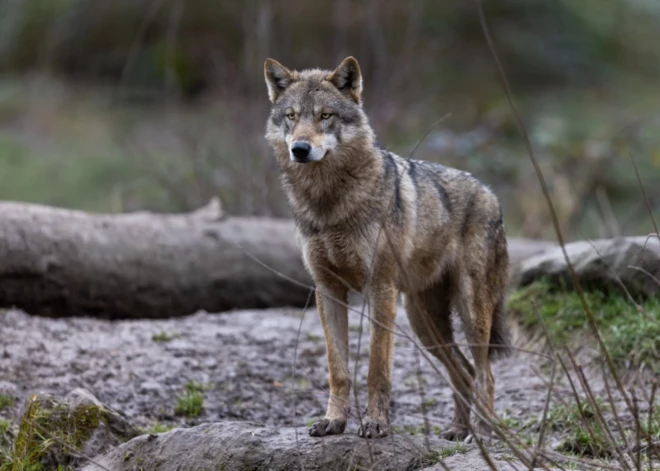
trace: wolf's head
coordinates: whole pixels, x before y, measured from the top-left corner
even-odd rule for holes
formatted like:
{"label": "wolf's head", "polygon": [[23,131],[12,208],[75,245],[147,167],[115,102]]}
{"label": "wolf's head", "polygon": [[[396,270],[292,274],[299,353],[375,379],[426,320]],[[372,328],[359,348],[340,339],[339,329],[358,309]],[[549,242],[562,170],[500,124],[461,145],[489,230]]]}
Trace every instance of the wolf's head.
{"label": "wolf's head", "polygon": [[272,107],[267,127],[266,137],[279,159],[287,161],[291,164],[317,162],[323,159],[344,159],[349,148],[373,141],[373,135],[361,105],[362,78],[359,65],[355,58],[347,57],[334,71],[314,69],[299,71],[292,71],[273,59],[266,59],[264,66],[265,78]]}

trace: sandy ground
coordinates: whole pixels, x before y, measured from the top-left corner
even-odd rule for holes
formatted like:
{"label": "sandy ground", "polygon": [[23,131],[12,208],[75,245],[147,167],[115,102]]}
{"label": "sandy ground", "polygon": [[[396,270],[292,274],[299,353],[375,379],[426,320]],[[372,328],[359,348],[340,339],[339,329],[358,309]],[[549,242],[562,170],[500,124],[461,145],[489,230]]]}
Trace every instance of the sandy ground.
{"label": "sandy ground", "polygon": [[[33,317],[19,311],[4,311],[0,317],[0,389],[13,395],[20,401],[13,409],[2,411],[2,415],[16,415],[20,403],[32,393],[40,391],[63,395],[77,387],[87,388],[102,401],[129,417],[137,425],[148,426],[157,422],[192,424],[229,418],[251,420],[274,426],[303,426],[325,412],[328,388],[323,331],[315,311],[294,309],[234,311],[218,314],[199,313],[186,318],[160,321],[106,321],[91,319],[54,319]],[[418,353],[409,339],[402,335],[396,338],[392,386],[391,422],[394,427],[423,424],[422,401],[426,406],[428,420],[432,426],[446,427],[452,416],[453,407],[445,371],[435,359],[431,364]],[[539,357],[519,352],[492,365],[496,381],[496,412],[521,420],[532,418],[542,412],[546,388],[539,372],[544,370]],[[195,420],[174,415],[176,398],[189,380],[208,384],[203,413]],[[368,356],[368,323],[365,319],[358,364],[359,410],[364,410]],[[358,350],[360,313],[350,312],[351,371],[353,371]],[[401,309],[396,322],[405,333],[411,333],[405,314]],[[163,331],[174,338],[166,342],[158,342],[152,339]],[[357,432],[357,422],[354,418],[348,425],[348,432]],[[292,376],[297,348],[296,377]]]}

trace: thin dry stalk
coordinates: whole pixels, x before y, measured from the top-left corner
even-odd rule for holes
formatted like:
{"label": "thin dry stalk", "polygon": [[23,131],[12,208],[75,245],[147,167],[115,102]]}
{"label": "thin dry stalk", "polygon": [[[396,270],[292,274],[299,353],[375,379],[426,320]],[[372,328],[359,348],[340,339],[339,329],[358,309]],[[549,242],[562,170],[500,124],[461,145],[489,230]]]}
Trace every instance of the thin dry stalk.
{"label": "thin dry stalk", "polygon": [[631,265],[628,265],[628,268],[639,271],[650,277],[653,281],[659,285],[660,285],[660,279],[659,279],[649,272],[643,268]]}
{"label": "thin dry stalk", "polygon": [[[648,423],[647,428],[650,432],[652,430],[654,414],[654,408],[655,396],[658,384],[658,382],[654,380],[652,387],[650,400],[649,407]],[[650,465],[650,471],[654,471],[653,468],[653,454],[656,454],[656,458],[660,458],[660,443],[656,445],[649,439],[648,445],[649,449],[648,453]]]}
{"label": "thin dry stalk", "polygon": [[[617,445],[609,426],[607,422],[604,418],[601,410],[593,394],[592,390],[584,373],[582,366],[577,361],[570,351],[568,353],[584,392],[588,402],[592,407],[596,418],[605,432],[605,437],[610,447],[618,455],[620,464],[627,469],[629,466],[629,462],[624,456]],[[596,441],[597,437],[591,437]]]}
{"label": "thin dry stalk", "polygon": [[[292,395],[292,415],[295,424],[295,422],[297,415],[296,405],[297,401],[295,396],[296,392],[296,377],[297,355],[302,327],[311,298],[313,294],[313,290],[310,290],[306,303],[303,309],[301,318],[297,332],[294,348],[294,354],[292,368],[291,393]],[[294,427],[296,444],[296,447],[299,451],[298,431],[298,427]],[[300,464],[302,471],[304,471],[304,466],[302,461],[300,458]],[[300,454],[298,454],[299,458]]]}
{"label": "thin dry stalk", "polygon": [[430,432],[429,420],[428,419],[424,387],[418,350],[414,350],[414,355],[416,363],[416,375],[419,388],[418,387],[419,392],[422,415],[424,419],[424,435],[425,445],[428,451],[431,451],[431,449],[428,436]]}
{"label": "thin dry stalk", "polygon": [[630,400],[627,395],[612,359],[603,340],[592,312],[589,307],[579,280],[566,250],[564,239],[555,208],[542,171],[539,164],[525,126],[513,101],[513,95],[509,82],[494,45],[485,17],[482,0],[475,0],[482,29],[492,57],[496,66],[506,94],[510,109],[516,122],[519,131],[522,137],[529,157],[533,165],[551,216],[552,223],[566,263],[569,269],[569,274],[573,285],[579,297],[590,326],[599,344],[601,351],[607,362],[609,368],[618,388],[628,407],[631,408]]}
{"label": "thin dry stalk", "polygon": [[634,168],[636,177],[642,193],[646,207],[655,230],[656,235],[660,242],[660,231],[654,217],[652,209],[643,184],[641,180],[637,166],[632,153],[629,153],[630,158]]}
{"label": "thin dry stalk", "polygon": [[546,459],[553,459],[553,461],[560,461],[569,462],[574,464],[578,464],[584,466],[600,471],[604,470],[621,471],[620,466],[608,464],[600,461],[592,460],[584,458],[579,458],[568,456],[549,450],[544,451]]}
{"label": "thin dry stalk", "polygon": [[637,471],[641,471],[641,438],[640,429],[641,429],[639,417],[639,409],[636,395],[633,388],[631,392],[633,404],[634,405],[633,414],[636,426],[635,428],[636,458],[635,462],[637,469]]}
{"label": "thin dry stalk", "polygon": [[157,14],[165,2],[165,0],[153,0],[144,16],[133,41],[129,49],[127,57],[120,77],[118,89],[124,85],[127,76],[137,60],[142,46],[141,42],[145,35],[148,27],[155,18]]}
{"label": "thin dry stalk", "polygon": [[487,449],[484,445],[481,439],[476,432],[472,432],[475,441],[477,445],[484,460],[488,466],[492,471],[499,471],[489,454]]}
{"label": "thin dry stalk", "polygon": [[[550,382],[548,386],[548,391],[546,396],[538,441],[536,448],[532,456],[532,465],[535,465],[536,460],[543,446],[543,441],[544,441],[547,422],[547,417],[551,396],[554,386],[556,371],[556,364],[553,360]],[[548,342],[548,344],[551,350],[556,353],[555,347],[553,343],[546,325],[535,304],[534,305],[534,310],[537,317],[542,326],[543,330]]]}
{"label": "thin dry stalk", "polygon": [[[556,355],[568,380],[572,390],[578,409],[579,413],[579,417],[590,436],[591,440],[596,440],[594,432],[587,418],[582,401],[575,385],[567,367],[565,363],[559,354]],[[574,361],[574,358],[567,349],[566,349],[572,361]],[[574,366],[577,367],[577,366],[574,362]]]}
{"label": "thin dry stalk", "polygon": [[615,404],[605,369],[605,366],[602,362],[601,365],[604,383],[608,398],[608,401],[612,410],[617,426],[620,435],[623,443],[626,449],[630,448],[628,442],[625,432],[625,430],[620,420],[619,416],[618,411]]}
{"label": "thin dry stalk", "polygon": [[[360,356],[364,319],[364,306],[369,304],[365,296],[365,301],[363,304],[363,308],[360,314],[360,322],[358,339],[357,350],[354,366],[353,388],[354,400],[355,401],[358,423],[362,424],[362,414],[359,400],[358,387],[357,375]],[[368,439],[367,440],[367,448],[371,464],[373,465],[374,461],[372,449]]]}

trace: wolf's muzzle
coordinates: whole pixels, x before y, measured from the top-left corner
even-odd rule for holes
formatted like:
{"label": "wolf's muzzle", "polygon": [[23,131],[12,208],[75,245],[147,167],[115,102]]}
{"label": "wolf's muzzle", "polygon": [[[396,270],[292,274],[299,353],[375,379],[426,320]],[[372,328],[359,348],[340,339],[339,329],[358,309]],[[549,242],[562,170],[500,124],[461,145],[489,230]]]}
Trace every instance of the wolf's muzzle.
{"label": "wolf's muzzle", "polygon": [[310,144],[306,142],[294,142],[291,148],[291,153],[295,161],[301,163],[310,162],[309,156],[312,148]]}

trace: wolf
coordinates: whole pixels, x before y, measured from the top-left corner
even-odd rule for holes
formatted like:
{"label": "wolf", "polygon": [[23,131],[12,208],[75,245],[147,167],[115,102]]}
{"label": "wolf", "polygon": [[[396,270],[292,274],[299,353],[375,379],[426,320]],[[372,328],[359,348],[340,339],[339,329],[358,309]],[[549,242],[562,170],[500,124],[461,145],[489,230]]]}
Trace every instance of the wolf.
{"label": "wolf", "polygon": [[[430,162],[401,158],[378,144],[362,104],[362,74],[357,60],[351,56],[343,60],[335,70],[290,70],[272,58],[265,61],[264,72],[271,108],[264,135],[276,158],[285,191],[296,223],[297,239],[305,266],[315,283],[317,309],[324,329],[330,393],[325,417],[313,423],[308,432],[312,437],[344,433],[350,411],[350,391],[347,294],[349,289],[364,293],[369,305],[372,328],[367,381],[368,404],[357,434],[366,438],[386,437],[391,431],[389,416],[393,340],[398,294],[403,294],[404,306],[412,328],[423,346],[446,366],[453,388],[454,418],[442,437],[453,440],[471,440],[473,431],[489,434],[488,419],[492,417],[495,385],[489,360],[510,350],[503,304],[509,265],[506,236],[500,204],[494,193],[469,173]],[[451,313],[458,311],[471,349],[474,366],[454,343]],[[480,420],[476,428],[470,427],[470,412],[477,401]]]}

